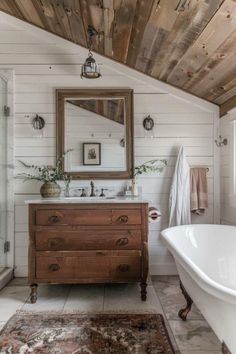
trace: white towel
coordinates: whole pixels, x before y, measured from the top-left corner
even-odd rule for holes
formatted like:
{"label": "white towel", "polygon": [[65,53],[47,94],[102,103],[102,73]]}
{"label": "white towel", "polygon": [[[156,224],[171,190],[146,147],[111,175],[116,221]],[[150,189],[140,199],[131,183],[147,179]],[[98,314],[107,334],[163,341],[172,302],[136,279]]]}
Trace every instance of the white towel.
{"label": "white towel", "polygon": [[179,151],[172,182],[169,199],[169,227],[173,226],[191,224],[190,201],[190,169],[184,153],[184,149],[182,146]]}

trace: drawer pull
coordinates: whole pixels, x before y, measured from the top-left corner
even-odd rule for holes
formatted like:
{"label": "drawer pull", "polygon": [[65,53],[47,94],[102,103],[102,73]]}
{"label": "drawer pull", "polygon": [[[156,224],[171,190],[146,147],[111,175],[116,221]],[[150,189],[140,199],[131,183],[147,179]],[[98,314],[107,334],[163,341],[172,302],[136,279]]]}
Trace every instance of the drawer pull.
{"label": "drawer pull", "polygon": [[51,238],[53,239],[49,239],[48,242],[48,247],[51,248],[62,246],[64,244],[64,240],[61,238]]}
{"label": "drawer pull", "polygon": [[53,223],[57,223],[61,221],[61,217],[54,215],[52,216],[50,216],[48,220],[48,221]]}
{"label": "drawer pull", "polygon": [[101,251],[98,251],[97,250],[96,255],[100,256],[104,256],[105,254],[105,253]]}
{"label": "drawer pull", "polygon": [[117,220],[119,221],[117,222],[123,223],[124,223],[124,224],[128,222],[128,216],[126,215],[121,215]]}
{"label": "drawer pull", "polygon": [[128,238],[126,237],[122,238],[120,238],[116,241],[116,245],[120,246],[124,246],[128,244],[129,242]]}
{"label": "drawer pull", "polygon": [[58,271],[60,268],[61,267],[57,264],[51,264],[49,267],[50,270],[53,271]]}
{"label": "drawer pull", "polygon": [[121,264],[118,266],[118,270],[122,272],[126,272],[130,270],[130,266],[127,264]]}

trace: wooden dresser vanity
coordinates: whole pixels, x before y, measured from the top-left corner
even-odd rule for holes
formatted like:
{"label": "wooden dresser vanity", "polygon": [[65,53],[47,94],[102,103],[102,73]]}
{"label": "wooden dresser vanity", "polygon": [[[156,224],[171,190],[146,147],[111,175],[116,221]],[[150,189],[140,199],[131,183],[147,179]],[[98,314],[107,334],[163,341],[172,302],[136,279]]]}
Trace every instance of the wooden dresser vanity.
{"label": "wooden dresser vanity", "polygon": [[37,299],[37,287],[39,283],[69,284],[90,283],[119,283],[140,282],[141,288],[141,300],[146,301],[146,292],[148,269],[148,249],[147,245],[148,225],[148,206],[146,202],[119,201],[83,202],[74,201],[70,202],[62,201],[36,200],[27,202],[29,206],[29,233],[30,237],[29,248],[29,281],[31,288],[31,302],[35,303]]}

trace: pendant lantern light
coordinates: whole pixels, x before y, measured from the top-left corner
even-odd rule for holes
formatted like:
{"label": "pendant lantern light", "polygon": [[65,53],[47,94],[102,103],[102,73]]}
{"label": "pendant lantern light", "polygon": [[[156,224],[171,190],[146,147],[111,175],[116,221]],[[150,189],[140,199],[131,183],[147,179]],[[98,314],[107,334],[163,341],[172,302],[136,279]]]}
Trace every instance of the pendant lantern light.
{"label": "pendant lantern light", "polygon": [[93,37],[95,37],[98,33],[92,26],[88,26],[87,32],[88,34],[89,39],[88,42],[89,52],[88,56],[85,61],[81,68],[81,78],[94,79],[99,78],[101,75],[99,67],[94,58],[92,53],[92,49]]}

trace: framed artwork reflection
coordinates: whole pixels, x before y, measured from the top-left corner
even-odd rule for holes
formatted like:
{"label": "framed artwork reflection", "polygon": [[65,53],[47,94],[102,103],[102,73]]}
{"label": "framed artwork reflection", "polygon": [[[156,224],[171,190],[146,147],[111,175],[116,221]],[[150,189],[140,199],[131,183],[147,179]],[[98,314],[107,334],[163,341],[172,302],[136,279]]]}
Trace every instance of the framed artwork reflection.
{"label": "framed artwork reflection", "polygon": [[83,143],[83,165],[101,165],[101,143]]}

